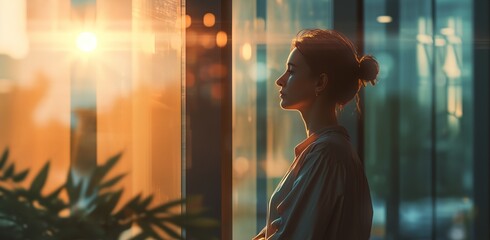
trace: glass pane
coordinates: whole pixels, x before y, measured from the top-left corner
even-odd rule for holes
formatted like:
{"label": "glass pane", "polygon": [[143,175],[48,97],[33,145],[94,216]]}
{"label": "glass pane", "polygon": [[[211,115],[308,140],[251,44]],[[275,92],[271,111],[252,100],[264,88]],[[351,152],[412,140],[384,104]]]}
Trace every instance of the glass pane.
{"label": "glass pane", "polygon": [[183,62],[182,49],[183,28],[181,22],[183,10],[182,0],[65,0],[35,1],[17,0],[0,2],[0,148],[9,147],[20,168],[29,167],[35,172],[50,158],[52,164],[46,192],[50,191],[64,180],[70,167],[82,179],[95,164],[104,162],[111,156],[123,151],[122,158],[112,174],[129,173],[121,185],[125,190],[122,202],[139,192],[155,195],[154,204],[181,197],[181,174],[182,66]]}
{"label": "glass pane", "polygon": [[430,1],[406,1],[368,0],[365,6],[365,42],[366,52],[375,55],[380,63],[379,82],[376,87],[366,89],[365,104],[365,145],[366,168],[372,192],[374,212],[372,239],[432,239],[434,234],[437,239],[469,239],[470,217],[472,206],[472,147],[473,131],[471,124],[473,120],[472,104],[472,20],[472,1],[437,0],[433,10]]}
{"label": "glass pane", "polygon": [[306,137],[304,128],[299,115],[295,112],[287,112],[281,109],[279,105],[278,88],[275,84],[275,80],[285,71],[285,65],[290,49],[291,41],[299,30],[306,28],[331,28],[333,19],[332,10],[332,0],[317,0],[299,1],[287,0],[267,1],[263,0],[253,1],[233,0],[233,9],[233,129],[233,239],[249,239],[265,226],[267,204],[271,194],[279,181],[286,172],[294,157],[293,148]]}
{"label": "glass pane", "polygon": [[436,187],[437,199],[436,214],[437,238],[442,239],[479,239],[478,236],[471,236],[473,225],[471,221],[474,213],[473,194],[473,140],[474,136],[473,87],[473,4],[473,0],[437,0],[435,41],[436,51],[435,65],[436,93],[435,103],[436,139],[436,154],[437,166],[436,179],[437,183]]}

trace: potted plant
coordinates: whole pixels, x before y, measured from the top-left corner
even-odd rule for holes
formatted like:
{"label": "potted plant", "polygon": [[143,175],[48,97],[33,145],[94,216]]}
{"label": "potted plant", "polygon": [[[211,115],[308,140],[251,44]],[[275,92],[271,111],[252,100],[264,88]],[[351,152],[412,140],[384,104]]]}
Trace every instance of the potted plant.
{"label": "potted plant", "polygon": [[[14,163],[9,161],[9,152],[8,147],[0,157],[0,239],[37,239],[43,240],[48,239],[120,239],[122,233],[132,228],[138,228],[142,230],[130,239],[162,239],[168,237],[175,239],[184,239],[182,232],[189,231],[200,236],[192,236],[201,239],[212,239],[209,230],[218,226],[218,221],[204,217],[203,211],[175,213],[174,208],[185,205],[188,201],[181,199],[150,207],[154,195],[144,197],[140,194],[134,197],[117,210],[116,207],[123,193],[123,189],[114,190],[114,186],[123,178],[124,173],[106,180],[107,174],[120,159],[121,154],[112,157],[105,163],[95,167],[84,181],[76,181],[71,171],[67,175],[66,181],[50,194],[42,194],[50,167],[50,162],[46,163],[32,181],[28,188],[20,186],[29,173],[29,168],[18,172]],[[60,196],[65,191],[68,199],[64,200]],[[64,216],[63,212],[69,212]]]}

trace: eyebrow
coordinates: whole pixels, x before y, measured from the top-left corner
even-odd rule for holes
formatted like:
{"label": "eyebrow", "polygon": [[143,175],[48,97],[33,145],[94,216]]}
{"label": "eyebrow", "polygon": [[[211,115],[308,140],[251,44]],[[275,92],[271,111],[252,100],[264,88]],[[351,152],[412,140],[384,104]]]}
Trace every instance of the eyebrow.
{"label": "eyebrow", "polygon": [[293,63],[287,63],[288,67],[290,65],[296,67],[297,67],[297,65]]}

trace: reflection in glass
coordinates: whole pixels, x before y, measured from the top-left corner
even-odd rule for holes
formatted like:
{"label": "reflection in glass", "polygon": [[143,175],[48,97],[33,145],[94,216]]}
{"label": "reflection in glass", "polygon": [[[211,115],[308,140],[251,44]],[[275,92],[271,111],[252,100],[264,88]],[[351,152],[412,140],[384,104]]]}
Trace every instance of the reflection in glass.
{"label": "reflection in glass", "polygon": [[35,173],[49,158],[52,162],[52,175],[48,182],[47,192],[64,180],[69,167],[78,172],[81,177],[96,163],[100,163],[119,152],[123,152],[123,157],[112,174],[129,173],[120,186],[125,188],[125,200],[137,193],[154,194],[155,202],[159,203],[181,197],[181,170],[182,70],[183,4],[181,0],[76,0],[34,1],[0,1],[0,78],[0,150],[8,145],[20,168],[31,167]]}
{"label": "reflection in glass", "polygon": [[297,1],[289,0],[265,1],[253,1],[233,0],[233,7],[233,171],[233,239],[250,239],[264,226],[266,218],[267,203],[275,187],[288,168],[294,156],[293,149],[306,135],[300,118],[296,112],[286,112],[280,108],[279,103],[278,89],[274,82],[285,70],[285,65],[290,49],[291,41],[298,31],[304,28],[332,28],[332,1],[318,0]]}
{"label": "reflection in glass", "polygon": [[[373,197],[374,213],[372,239],[471,239],[473,204],[472,141],[473,137],[472,82],[472,1],[436,0],[433,10],[430,1],[399,1],[371,0],[366,2],[365,21],[366,51],[377,56],[384,74],[380,74],[378,87],[366,90],[365,102],[366,154],[366,167]],[[392,23],[381,23],[375,19],[381,15],[392,15]]]}

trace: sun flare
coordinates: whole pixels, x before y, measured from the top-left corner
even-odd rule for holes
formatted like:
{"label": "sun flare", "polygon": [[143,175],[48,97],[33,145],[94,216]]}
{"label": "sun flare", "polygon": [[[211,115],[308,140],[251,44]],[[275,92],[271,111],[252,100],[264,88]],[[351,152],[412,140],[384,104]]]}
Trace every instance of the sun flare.
{"label": "sun flare", "polygon": [[97,38],[95,34],[91,32],[82,32],[77,36],[76,43],[78,49],[84,52],[91,52],[95,50],[97,46]]}

